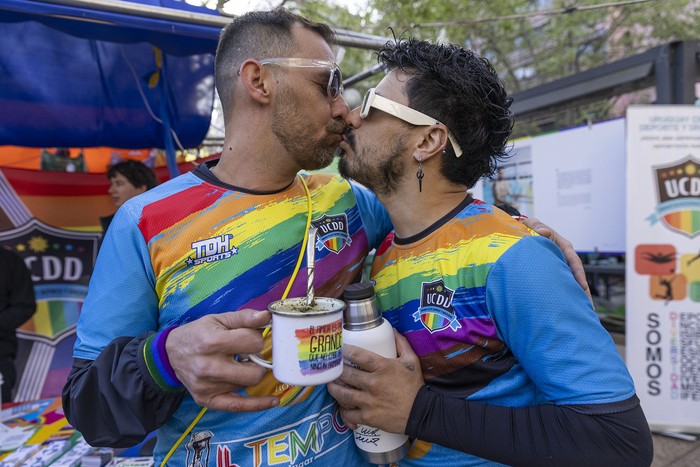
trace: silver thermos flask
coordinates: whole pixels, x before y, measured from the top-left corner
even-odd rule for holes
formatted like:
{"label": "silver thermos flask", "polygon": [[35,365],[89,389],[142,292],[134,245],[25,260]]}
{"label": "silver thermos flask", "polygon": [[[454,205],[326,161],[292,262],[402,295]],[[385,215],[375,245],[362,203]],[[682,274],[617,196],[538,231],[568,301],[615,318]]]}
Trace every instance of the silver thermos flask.
{"label": "silver thermos flask", "polygon": [[[393,328],[389,322],[382,318],[371,281],[348,285],[344,290],[343,298],[346,303],[346,307],[344,311],[343,343],[355,345],[372,351],[384,357],[391,358],[397,357]],[[379,429],[359,424],[354,433],[355,442],[360,451],[362,456],[367,462],[375,464],[389,464],[405,457],[409,446],[408,436],[404,434],[389,433]]]}

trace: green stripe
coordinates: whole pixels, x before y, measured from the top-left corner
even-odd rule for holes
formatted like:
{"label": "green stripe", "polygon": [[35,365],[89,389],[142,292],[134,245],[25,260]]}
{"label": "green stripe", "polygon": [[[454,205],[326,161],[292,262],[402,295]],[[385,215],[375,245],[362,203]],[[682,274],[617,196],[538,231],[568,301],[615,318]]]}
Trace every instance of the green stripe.
{"label": "green stripe", "polygon": [[158,369],[152,354],[152,345],[155,338],[156,334],[153,334],[147,338],[143,345],[144,345],[143,350],[146,366],[152,378],[155,382],[163,391],[170,392],[180,391],[180,388],[174,388],[168,385]]}

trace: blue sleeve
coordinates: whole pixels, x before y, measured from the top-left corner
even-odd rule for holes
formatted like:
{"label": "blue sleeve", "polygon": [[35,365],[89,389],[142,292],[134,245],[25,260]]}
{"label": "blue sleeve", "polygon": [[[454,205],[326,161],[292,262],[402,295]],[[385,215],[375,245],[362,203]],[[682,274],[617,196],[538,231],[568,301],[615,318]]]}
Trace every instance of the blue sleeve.
{"label": "blue sleeve", "polygon": [[138,204],[128,201],[116,214],[104,238],[90,281],[87,295],[82,307],[77,327],[77,338],[74,349],[74,357],[93,361],[114,338],[125,336],[136,336],[144,332],[158,330],[158,298],[155,291],[155,277],[145,241],[139,229],[137,219],[140,212]]}
{"label": "blue sleeve", "polygon": [[368,237],[369,245],[369,250],[376,248],[393,229],[393,225],[385,208],[379,201],[375,194],[365,187],[361,186],[354,182],[350,182],[356,199],[361,219]]}
{"label": "blue sleeve", "polygon": [[575,280],[558,247],[545,237],[524,237],[500,257],[490,272],[486,282],[487,303],[502,339],[506,343],[534,383],[547,399],[554,404],[598,404],[622,401],[636,394],[633,381],[609,334],[602,326],[588,298]]}

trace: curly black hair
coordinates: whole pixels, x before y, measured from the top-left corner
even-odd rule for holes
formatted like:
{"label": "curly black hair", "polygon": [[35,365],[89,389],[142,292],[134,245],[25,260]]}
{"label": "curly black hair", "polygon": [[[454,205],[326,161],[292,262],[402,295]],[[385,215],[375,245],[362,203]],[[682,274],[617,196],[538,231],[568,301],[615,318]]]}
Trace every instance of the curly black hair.
{"label": "curly black hair", "polygon": [[378,53],[378,59],[387,71],[398,70],[409,75],[406,90],[409,106],[441,121],[455,136],[463,151],[463,155],[457,159],[450,144],[446,146],[446,157],[442,157],[441,172],[450,181],[472,187],[481,177],[494,175],[499,162],[507,158],[507,143],[514,124],[514,118],[510,108],[513,99],[507,95],[503,83],[487,59],[454,44],[435,44],[425,41],[409,38],[387,42]]}

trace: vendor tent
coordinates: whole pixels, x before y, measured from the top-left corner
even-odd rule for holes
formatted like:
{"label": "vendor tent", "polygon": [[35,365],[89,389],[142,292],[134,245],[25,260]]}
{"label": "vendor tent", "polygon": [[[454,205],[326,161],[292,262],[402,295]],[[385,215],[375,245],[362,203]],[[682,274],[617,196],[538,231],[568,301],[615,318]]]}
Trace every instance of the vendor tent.
{"label": "vendor tent", "polygon": [[[209,127],[214,97],[214,55],[220,29],[231,20],[209,9],[192,6],[180,0],[2,0],[0,7],[0,145],[40,147],[66,147],[165,148],[170,168],[175,171],[174,149],[195,147],[201,143]],[[340,45],[368,48],[376,48],[385,42],[382,38],[336,29]]]}
{"label": "vendor tent", "polygon": [[[27,0],[5,0],[0,6],[0,21],[3,31],[0,41],[0,145],[43,147],[78,147],[109,146],[119,148],[141,148],[162,147],[174,157],[174,146],[195,147],[202,141],[209,127],[214,97],[213,80],[213,58],[218,30],[211,26],[201,26],[81,7]],[[187,3],[169,1],[171,7],[192,9]]]}
{"label": "vendor tent", "polygon": [[[79,149],[80,156],[100,147],[110,159],[114,148],[131,149],[165,148],[170,174],[156,168],[159,181],[180,173],[175,158],[175,147],[193,148],[201,143],[209,127],[214,99],[214,55],[220,29],[231,20],[208,10],[173,0],[0,0],[0,247],[13,250],[22,257],[32,273],[38,311],[18,332],[21,341],[16,364],[21,375],[14,400],[31,400],[58,396],[70,370],[76,325],[99,245],[99,217],[113,213],[114,206],[107,193],[107,180],[103,173],[61,172],[2,167],[6,154],[25,148],[41,148],[42,154],[58,147]],[[378,48],[386,39],[336,29],[339,44],[364,48]],[[191,165],[185,162],[180,169],[188,171]],[[15,160],[27,162],[21,154]]]}

